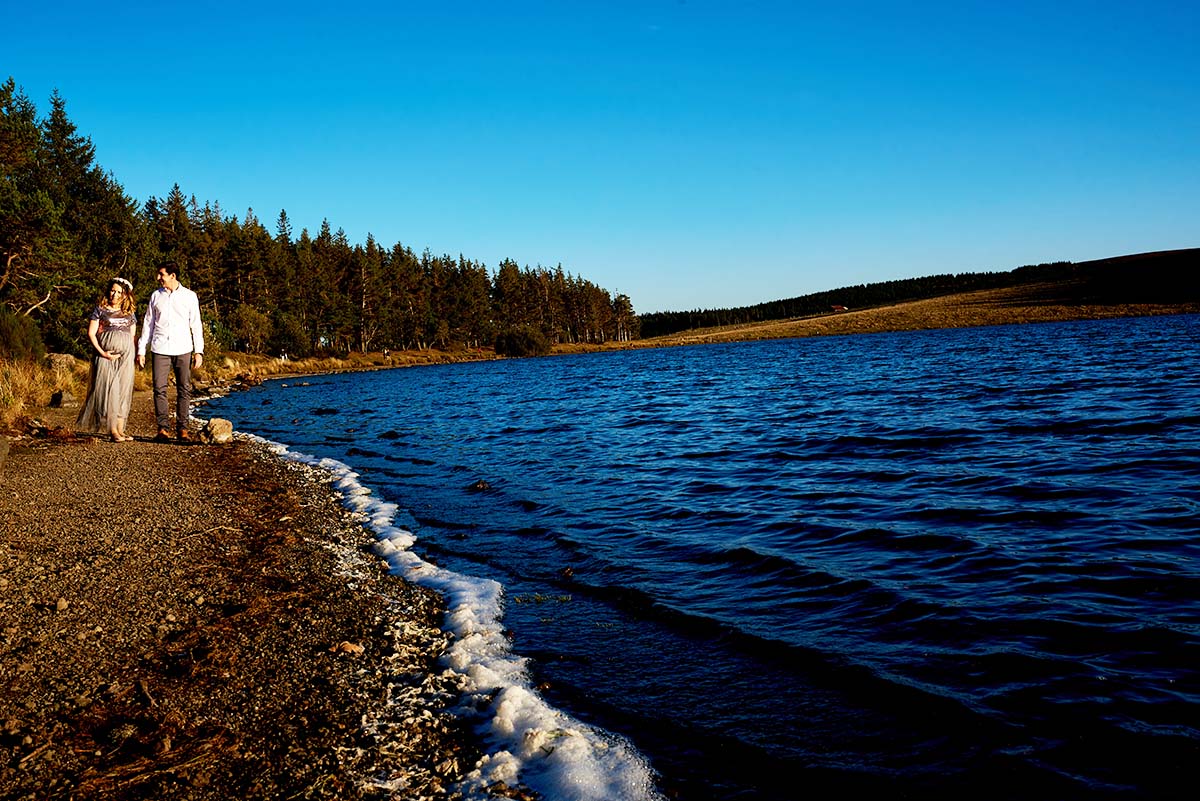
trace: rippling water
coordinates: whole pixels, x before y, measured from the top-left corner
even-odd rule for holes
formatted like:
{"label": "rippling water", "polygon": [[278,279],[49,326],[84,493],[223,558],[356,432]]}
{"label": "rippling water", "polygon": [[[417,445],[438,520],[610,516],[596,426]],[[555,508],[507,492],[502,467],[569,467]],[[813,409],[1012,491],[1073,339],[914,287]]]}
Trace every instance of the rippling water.
{"label": "rippling water", "polygon": [[579,718],[628,736],[660,772],[665,793],[684,799],[792,799],[819,790],[861,790],[901,797],[1181,798],[1200,751],[1200,317],[1172,317],[789,340],[445,366],[275,382],[216,401],[211,410],[246,431],[352,465],[364,484],[401,507],[430,562],[503,583],[514,650],[530,658],[546,699]]}

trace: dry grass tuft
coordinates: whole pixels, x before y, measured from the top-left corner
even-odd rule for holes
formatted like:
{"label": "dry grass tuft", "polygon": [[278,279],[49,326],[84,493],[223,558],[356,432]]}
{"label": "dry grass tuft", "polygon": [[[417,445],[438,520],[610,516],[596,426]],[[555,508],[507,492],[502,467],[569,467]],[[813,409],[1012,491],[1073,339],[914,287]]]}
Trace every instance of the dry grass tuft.
{"label": "dry grass tuft", "polygon": [[39,410],[49,405],[56,394],[61,392],[81,399],[86,390],[89,365],[86,361],[57,355],[45,363],[41,363],[25,360],[0,360],[0,430],[11,430],[15,422],[23,417],[36,415]]}
{"label": "dry grass tuft", "polygon": [[49,402],[55,390],[53,374],[45,368],[33,362],[0,360],[0,426],[7,430],[19,418],[31,411],[46,406]]}
{"label": "dry grass tuft", "polygon": [[37,393],[42,381],[37,366],[28,362],[17,362],[1,361],[0,366],[0,423],[6,428],[19,416],[23,413]]}

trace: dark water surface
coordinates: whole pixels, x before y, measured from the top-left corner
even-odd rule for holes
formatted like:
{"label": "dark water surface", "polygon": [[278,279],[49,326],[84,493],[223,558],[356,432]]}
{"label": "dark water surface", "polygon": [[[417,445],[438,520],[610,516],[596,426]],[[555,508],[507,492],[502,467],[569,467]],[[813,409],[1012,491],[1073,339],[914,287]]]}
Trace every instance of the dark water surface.
{"label": "dark water surface", "polygon": [[[789,340],[433,367],[275,382],[213,402],[210,414],[231,418],[236,428],[350,464],[367,487],[405,510],[422,556],[458,572],[494,578],[504,584],[514,651],[530,658],[547,699],[578,718],[628,736],[662,775],[663,792],[684,799],[794,799],[816,791],[860,790],[901,798],[1188,798],[1200,746],[1200,316],[1154,318]],[[481,478],[491,491],[467,489]]]}

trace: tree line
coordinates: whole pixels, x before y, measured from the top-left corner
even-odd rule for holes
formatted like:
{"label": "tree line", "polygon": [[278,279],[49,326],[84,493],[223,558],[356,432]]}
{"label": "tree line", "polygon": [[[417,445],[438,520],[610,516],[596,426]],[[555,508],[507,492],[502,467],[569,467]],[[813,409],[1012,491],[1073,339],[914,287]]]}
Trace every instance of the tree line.
{"label": "tree line", "polygon": [[23,330],[55,351],[84,353],[83,324],[104,282],[116,274],[133,279],[143,309],[158,267],[169,262],[179,267],[181,280],[199,295],[209,335],[217,345],[241,351],[305,356],[313,353],[491,346],[499,342],[598,343],[639,337],[639,321],[628,295],[616,295],[561,268],[523,267],[507,258],[494,270],[463,256],[419,254],[401,243],[384,247],[368,234],[366,243],[354,244],[325,220],[314,237],[306,228],[296,234],[285,210],[280,211],[270,232],[250,209],[242,217],[226,214],[217,202],[200,202],[175,185],[164,198],[151,197],[141,205],[126,195],[118,180],[96,162],[94,145],[68,118],[65,102],[55,91],[45,119],[11,77],[0,88],[0,316],[0,331]]}
{"label": "tree line", "polygon": [[818,315],[844,310],[875,307],[965,292],[1014,286],[1036,281],[1059,280],[1070,275],[1072,266],[1069,261],[1019,267],[1013,271],[945,274],[857,285],[781,300],[734,308],[652,313],[640,315],[641,333],[644,337],[661,336],[697,328],[745,324]]}

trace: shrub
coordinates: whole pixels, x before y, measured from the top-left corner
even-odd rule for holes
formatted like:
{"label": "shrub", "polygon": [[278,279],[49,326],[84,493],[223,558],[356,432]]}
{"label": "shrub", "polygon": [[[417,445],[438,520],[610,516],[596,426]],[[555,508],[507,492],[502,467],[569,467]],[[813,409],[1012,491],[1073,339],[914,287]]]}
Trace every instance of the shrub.
{"label": "shrub", "polygon": [[6,309],[0,308],[0,357],[13,360],[24,359],[39,361],[45,356],[45,348],[41,334],[34,320],[26,316],[15,314]]}
{"label": "shrub", "polygon": [[523,327],[502,332],[496,336],[495,349],[497,355],[512,357],[538,356],[550,353],[551,347],[549,340],[538,330],[528,327]]}
{"label": "shrub", "polygon": [[229,327],[220,321],[202,316],[202,321],[205,343],[205,359],[216,358],[224,352],[232,349],[233,337]]}
{"label": "shrub", "polygon": [[274,315],[273,322],[273,333],[270,343],[270,352],[277,354],[286,354],[291,358],[305,358],[312,353],[311,338],[302,322],[290,314],[279,312]]}
{"label": "shrub", "polygon": [[269,339],[272,335],[272,326],[271,319],[265,314],[247,304],[240,304],[225,319],[233,338],[235,347],[247,353],[262,353]]}

